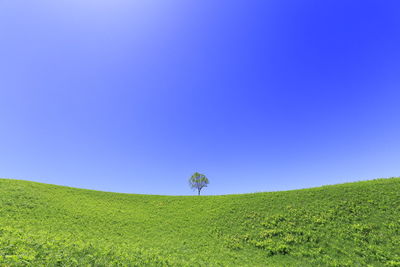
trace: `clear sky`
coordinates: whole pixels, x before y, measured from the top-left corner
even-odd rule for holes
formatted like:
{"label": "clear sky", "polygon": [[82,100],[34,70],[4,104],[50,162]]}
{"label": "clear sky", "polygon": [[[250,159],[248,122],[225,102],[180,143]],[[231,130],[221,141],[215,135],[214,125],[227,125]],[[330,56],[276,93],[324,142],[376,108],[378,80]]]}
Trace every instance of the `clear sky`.
{"label": "clear sky", "polygon": [[168,0],[40,0],[34,1],[0,0],[0,177],[15,178],[76,187],[119,192],[176,195],[196,194],[188,186],[188,179],[194,171],[205,173],[211,182],[204,194],[222,194],[285,190],[383,177],[400,176],[400,1],[301,0],[297,1],[271,0]]}

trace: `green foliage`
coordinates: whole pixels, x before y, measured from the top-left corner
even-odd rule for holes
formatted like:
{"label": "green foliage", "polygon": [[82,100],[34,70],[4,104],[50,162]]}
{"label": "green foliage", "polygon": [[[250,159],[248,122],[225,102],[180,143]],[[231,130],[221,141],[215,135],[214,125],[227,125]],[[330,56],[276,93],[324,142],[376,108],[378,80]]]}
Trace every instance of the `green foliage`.
{"label": "green foliage", "polygon": [[200,193],[203,188],[208,186],[209,182],[208,178],[203,174],[196,172],[190,177],[189,182],[189,186],[193,189],[199,190],[198,191],[198,195],[200,195]]}
{"label": "green foliage", "polygon": [[21,181],[0,179],[0,266],[400,266],[400,177],[293,191],[220,196],[204,196],[200,202],[197,197],[186,197],[120,194],[93,191]]}

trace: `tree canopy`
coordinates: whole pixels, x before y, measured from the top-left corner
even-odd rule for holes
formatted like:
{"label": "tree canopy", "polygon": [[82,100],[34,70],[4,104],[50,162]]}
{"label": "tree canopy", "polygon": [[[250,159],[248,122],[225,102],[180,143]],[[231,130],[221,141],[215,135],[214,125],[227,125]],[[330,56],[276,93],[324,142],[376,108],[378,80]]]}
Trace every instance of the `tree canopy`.
{"label": "tree canopy", "polygon": [[191,188],[198,191],[198,195],[200,195],[200,193],[203,188],[208,186],[209,182],[208,178],[203,174],[196,172],[190,177],[189,182],[189,184]]}

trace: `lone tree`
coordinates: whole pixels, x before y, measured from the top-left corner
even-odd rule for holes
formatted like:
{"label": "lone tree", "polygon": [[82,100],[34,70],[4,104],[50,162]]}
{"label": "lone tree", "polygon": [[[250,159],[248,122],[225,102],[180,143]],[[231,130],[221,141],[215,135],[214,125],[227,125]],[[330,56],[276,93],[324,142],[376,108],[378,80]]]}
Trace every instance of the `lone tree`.
{"label": "lone tree", "polygon": [[209,181],[207,177],[203,174],[201,174],[197,172],[195,172],[191,177],[189,180],[189,184],[192,189],[197,189],[198,191],[198,195],[200,195],[200,191],[209,184]]}

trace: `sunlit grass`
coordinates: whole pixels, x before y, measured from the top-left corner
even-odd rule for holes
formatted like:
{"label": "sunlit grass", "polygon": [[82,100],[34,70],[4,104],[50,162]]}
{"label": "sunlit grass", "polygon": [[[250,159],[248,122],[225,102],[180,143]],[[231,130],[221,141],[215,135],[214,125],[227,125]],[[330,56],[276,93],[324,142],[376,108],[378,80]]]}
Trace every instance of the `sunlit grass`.
{"label": "sunlit grass", "polygon": [[81,266],[85,265],[106,266],[114,265],[145,266],[169,265],[174,266],[270,266],[400,266],[400,178],[392,178],[292,191],[222,196],[195,196],[187,197],[120,194],[70,188],[23,181],[0,179],[0,265],[65,266]]}

